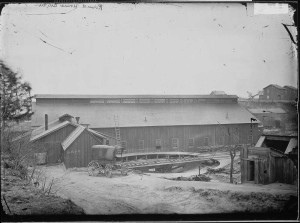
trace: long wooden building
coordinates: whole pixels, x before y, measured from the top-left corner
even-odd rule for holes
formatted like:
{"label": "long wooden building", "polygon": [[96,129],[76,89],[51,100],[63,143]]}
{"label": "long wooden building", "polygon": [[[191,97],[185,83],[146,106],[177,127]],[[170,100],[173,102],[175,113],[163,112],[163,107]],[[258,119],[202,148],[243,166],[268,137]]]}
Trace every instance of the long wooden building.
{"label": "long wooden building", "polygon": [[[237,101],[238,97],[234,95],[35,95],[36,103],[34,107],[34,114],[32,118],[32,125],[37,127],[43,125],[44,119],[44,115],[48,114],[50,121],[56,119],[63,114],[68,113],[80,120],[80,124],[109,136],[115,136],[115,127],[117,126],[120,130],[122,145],[130,152],[173,151],[179,151],[198,152],[207,148],[216,147],[236,143],[227,135],[231,132],[237,132],[240,144],[255,144],[258,139],[260,134],[258,128],[259,121],[247,110],[239,105]],[[117,142],[111,141],[110,144],[114,144]]]}

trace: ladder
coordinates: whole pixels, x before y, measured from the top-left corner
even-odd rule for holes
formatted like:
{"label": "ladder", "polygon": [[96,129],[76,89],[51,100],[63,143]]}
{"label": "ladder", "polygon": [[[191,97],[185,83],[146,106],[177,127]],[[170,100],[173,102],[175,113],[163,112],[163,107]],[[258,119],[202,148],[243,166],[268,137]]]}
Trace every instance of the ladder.
{"label": "ladder", "polygon": [[117,115],[114,115],[115,128],[115,132],[117,141],[117,145],[121,146],[121,139],[120,132],[119,123],[119,119]]}

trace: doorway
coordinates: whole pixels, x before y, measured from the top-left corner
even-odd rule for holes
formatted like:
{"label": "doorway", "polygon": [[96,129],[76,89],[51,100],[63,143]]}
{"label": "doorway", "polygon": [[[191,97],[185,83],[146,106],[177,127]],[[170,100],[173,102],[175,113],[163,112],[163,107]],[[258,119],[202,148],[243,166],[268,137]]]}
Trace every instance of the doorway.
{"label": "doorway", "polygon": [[247,174],[248,172],[247,177],[247,181],[254,181],[254,161],[248,161],[248,169]]}

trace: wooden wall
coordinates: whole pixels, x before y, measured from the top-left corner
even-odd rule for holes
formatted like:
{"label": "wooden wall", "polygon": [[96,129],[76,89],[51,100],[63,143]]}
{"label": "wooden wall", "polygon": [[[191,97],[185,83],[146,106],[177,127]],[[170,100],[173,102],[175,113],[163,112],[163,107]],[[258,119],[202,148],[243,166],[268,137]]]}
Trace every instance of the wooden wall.
{"label": "wooden wall", "polygon": [[84,130],[67,149],[64,153],[64,163],[66,167],[66,168],[79,167],[87,167],[88,163],[93,159],[91,147],[94,145],[102,144],[104,140],[101,140],[98,138],[87,132],[87,130]]}
{"label": "wooden wall", "polygon": [[40,139],[34,142],[33,145],[37,150],[37,152],[46,152],[46,163],[48,164],[52,164],[61,162],[63,158],[62,153],[62,148],[61,144],[67,137],[67,136],[71,134],[76,127],[75,127],[71,125],[68,125],[64,127]]}
{"label": "wooden wall", "polygon": [[[241,183],[251,182],[257,184],[267,184],[277,182],[289,184],[294,184],[297,179],[297,169],[292,160],[287,157],[276,152],[269,148],[259,147],[251,147],[242,149],[240,154],[241,158]],[[250,182],[252,170],[254,174],[254,180]],[[251,162],[254,162],[254,167],[255,168],[251,169]]]}
{"label": "wooden wall", "polygon": [[[230,131],[235,130],[239,133],[239,144],[250,144],[250,124],[237,124],[233,125],[223,125],[226,129],[218,125],[189,126],[164,126],[160,127],[156,126],[152,127],[132,127],[120,128],[122,141],[126,141],[127,152],[143,152],[156,151],[156,139],[161,139],[161,151],[181,151],[196,152],[204,148],[216,146],[228,145],[227,128],[230,128]],[[97,128],[96,130],[107,135],[115,136],[115,128]],[[253,124],[253,145],[257,142],[259,136],[257,124]],[[178,148],[172,148],[172,138],[177,138],[179,144]],[[144,140],[144,150],[141,150],[139,141]],[[194,145],[189,145],[189,139],[194,139]]]}

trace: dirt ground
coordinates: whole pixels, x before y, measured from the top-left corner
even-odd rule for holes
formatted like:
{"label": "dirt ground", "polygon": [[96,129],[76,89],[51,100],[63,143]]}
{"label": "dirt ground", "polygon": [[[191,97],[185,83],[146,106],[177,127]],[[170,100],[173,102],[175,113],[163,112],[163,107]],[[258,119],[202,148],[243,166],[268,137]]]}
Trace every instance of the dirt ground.
{"label": "dirt ground", "polygon": [[31,184],[27,181],[17,176],[14,176],[10,174],[9,170],[5,170],[8,172],[4,175],[2,170],[1,177],[1,197],[2,211],[5,213],[1,213],[1,220],[7,219],[14,220],[23,219],[19,216],[48,215],[83,215],[84,213],[83,209],[76,205],[70,200],[61,198],[50,193],[43,194],[40,189]]}
{"label": "dirt ground", "polygon": [[[66,170],[63,165],[42,168],[47,176],[55,179],[54,187],[59,196],[70,199],[77,205],[83,208],[84,212],[89,215],[132,214],[206,214],[222,213],[249,212],[255,213],[258,212],[282,212],[286,211],[291,207],[287,207],[291,199],[297,198],[297,187],[293,185],[279,184],[279,183],[267,185],[237,184],[233,184],[225,183],[216,177],[209,182],[193,181],[170,181],[164,177],[190,176],[194,174],[198,174],[198,168],[184,173],[179,173],[163,174],[153,173],[145,175],[131,174],[124,176],[114,174],[112,178],[88,176],[84,168],[78,169],[75,168]],[[219,167],[229,165],[230,159],[222,159],[220,163]],[[201,171],[206,172],[203,168]]]}

